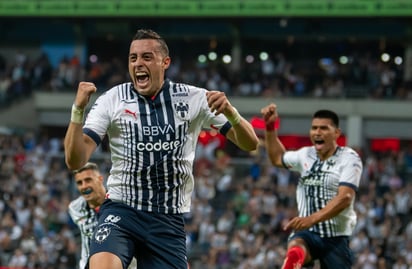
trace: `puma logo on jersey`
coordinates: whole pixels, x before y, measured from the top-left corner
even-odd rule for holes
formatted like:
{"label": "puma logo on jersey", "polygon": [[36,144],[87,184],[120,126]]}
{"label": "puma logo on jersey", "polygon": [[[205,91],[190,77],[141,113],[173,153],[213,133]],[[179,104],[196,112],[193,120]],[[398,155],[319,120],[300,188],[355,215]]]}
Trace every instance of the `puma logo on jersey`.
{"label": "puma logo on jersey", "polygon": [[128,114],[132,116],[136,119],[137,119],[137,113],[132,111],[128,109],[125,109],[124,113],[127,114]]}

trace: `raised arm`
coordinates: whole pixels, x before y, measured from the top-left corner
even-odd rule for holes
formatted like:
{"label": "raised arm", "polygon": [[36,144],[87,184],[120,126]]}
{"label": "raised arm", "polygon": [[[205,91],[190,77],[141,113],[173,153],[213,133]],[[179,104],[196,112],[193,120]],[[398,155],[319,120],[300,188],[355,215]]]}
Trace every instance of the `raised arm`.
{"label": "raised arm", "polygon": [[225,94],[225,93],[217,91],[210,91],[206,93],[209,106],[212,112],[216,114],[223,113],[229,121],[233,127],[228,131],[226,137],[235,144],[241,149],[245,151],[251,151],[256,150],[259,142],[258,138],[251,124],[240,115],[236,108],[231,105]]}
{"label": "raised arm", "polygon": [[286,150],[284,146],[278,138],[277,131],[274,124],[278,117],[276,105],[273,103],[261,109],[261,112],[266,125],[265,134],[265,143],[267,152],[270,160],[273,165],[279,167],[283,167],[282,156]]}
{"label": "raised arm", "polygon": [[[257,149],[258,143],[259,142],[255,132],[252,125],[246,120],[242,117],[240,116],[239,115],[240,119],[238,124],[232,124],[232,128],[228,131],[227,136],[229,140],[235,144],[241,149],[245,151],[252,151]],[[238,113],[237,110],[234,114]]]}
{"label": "raised arm", "polygon": [[64,141],[65,162],[68,168],[72,170],[78,169],[84,165],[85,165],[96,148],[95,142],[88,136],[84,134],[82,129],[85,110],[91,95],[96,92],[96,88],[94,84],[89,82],[80,82],[78,88],[76,96],[71,113],[71,120],[67,129]]}

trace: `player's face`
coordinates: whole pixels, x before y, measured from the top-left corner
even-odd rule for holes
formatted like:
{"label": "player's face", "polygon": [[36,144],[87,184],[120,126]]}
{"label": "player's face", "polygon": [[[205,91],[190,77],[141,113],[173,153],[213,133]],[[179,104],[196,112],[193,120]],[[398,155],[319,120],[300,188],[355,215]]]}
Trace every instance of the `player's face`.
{"label": "player's face", "polygon": [[155,96],[162,87],[164,80],[165,70],[170,66],[170,57],[163,54],[160,49],[160,46],[157,40],[149,39],[145,39],[143,40],[133,40],[130,46],[129,59],[129,74],[136,90],[141,94],[145,96]]}
{"label": "player's face", "polygon": [[328,119],[320,118],[313,118],[312,121],[312,125],[310,131],[310,138],[318,154],[321,159],[325,159],[333,155],[336,149],[337,144],[337,140],[340,135],[340,129],[334,126],[332,120]]}
{"label": "player's face", "polygon": [[91,169],[88,169],[83,171],[76,174],[75,176],[75,180],[77,188],[82,196],[84,197],[87,202],[91,202],[95,204],[105,198],[105,193],[103,185],[103,178],[98,172]]}

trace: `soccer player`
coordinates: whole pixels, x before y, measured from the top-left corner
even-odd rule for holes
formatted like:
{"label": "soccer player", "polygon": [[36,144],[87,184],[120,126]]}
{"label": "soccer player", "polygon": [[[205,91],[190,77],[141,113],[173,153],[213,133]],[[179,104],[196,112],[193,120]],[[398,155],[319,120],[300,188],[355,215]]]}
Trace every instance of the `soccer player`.
{"label": "soccer player", "polygon": [[335,112],[328,110],[320,110],[314,113],[309,134],[313,145],[301,148],[295,151],[287,151],[279,139],[274,124],[278,116],[276,105],[272,103],[261,110],[266,125],[265,138],[266,147],[271,163],[276,166],[292,170],[301,173],[296,192],[298,211],[298,216],[289,220],[283,229],[292,231],[288,241],[287,252],[282,269],[297,269],[318,259],[322,269],[350,269],[353,262],[353,255],[349,245],[349,240],[356,223],[356,215],[353,207],[356,192],[358,188],[362,171],[362,161],[356,152],[348,147],[338,146],[337,140],[341,133],[339,126],[339,118]]}
{"label": "soccer player", "polygon": [[137,268],[164,269],[187,269],[185,233],[183,214],[190,210],[194,180],[192,170],[198,135],[203,128],[214,128],[243,150],[250,151],[257,149],[258,139],[250,123],[241,116],[222,91],[212,91],[182,83],[177,83],[165,78],[165,72],[171,63],[168,47],[164,39],[153,30],[139,29],[131,41],[128,58],[128,67],[131,81],[115,86],[99,96],[89,112],[83,126],[83,119],[90,96],[96,91],[95,84],[88,82],[80,82],[72,109],[71,118],[64,141],[66,164],[70,170],[78,169],[86,163],[107,134],[109,140],[112,165],[107,184],[107,197],[100,209],[99,222],[91,241],[89,265],[91,269],[124,269],[135,255],[137,260]]}
{"label": "soccer player", "polygon": [[[89,247],[91,238],[94,230],[97,225],[98,217],[98,213],[100,206],[105,201],[106,190],[104,184],[104,179],[100,172],[96,163],[88,162],[86,165],[79,169],[73,171],[76,186],[81,195],[70,203],[68,209],[69,214],[73,221],[79,227],[81,238],[81,254],[79,262],[79,269],[85,269],[89,255]],[[128,268],[135,268],[131,266]]]}

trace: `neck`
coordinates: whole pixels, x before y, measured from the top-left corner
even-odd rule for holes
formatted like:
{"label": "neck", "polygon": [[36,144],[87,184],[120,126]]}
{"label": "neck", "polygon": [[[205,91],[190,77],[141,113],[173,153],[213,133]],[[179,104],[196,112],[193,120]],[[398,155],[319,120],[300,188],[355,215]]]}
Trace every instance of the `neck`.
{"label": "neck", "polygon": [[336,145],[333,147],[334,148],[324,154],[319,154],[318,152],[318,156],[321,161],[323,161],[334,155],[337,150],[338,146],[339,145]]}
{"label": "neck", "polygon": [[105,198],[105,192],[102,193],[104,194],[98,197],[100,198],[93,200],[91,200],[87,202],[90,208],[95,209],[97,208],[104,202]]}
{"label": "neck", "polygon": [[98,208],[101,204],[100,202],[96,201],[89,201],[88,204],[91,209],[93,209]]}

